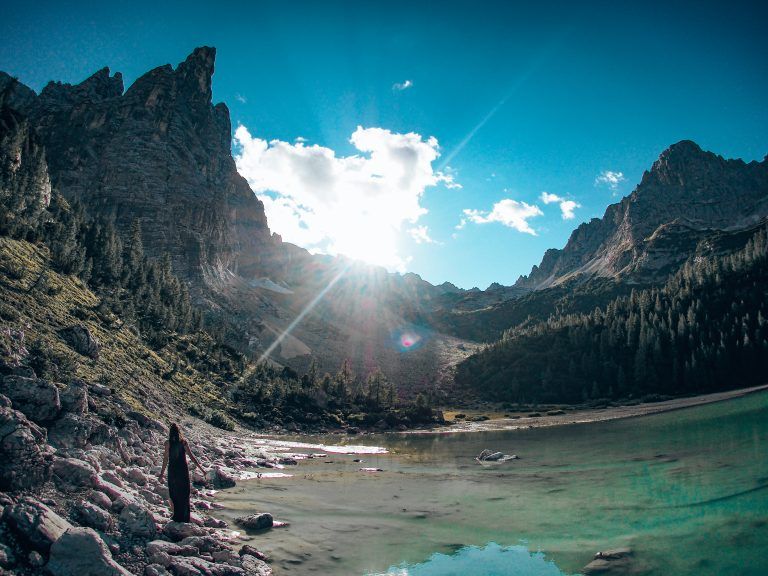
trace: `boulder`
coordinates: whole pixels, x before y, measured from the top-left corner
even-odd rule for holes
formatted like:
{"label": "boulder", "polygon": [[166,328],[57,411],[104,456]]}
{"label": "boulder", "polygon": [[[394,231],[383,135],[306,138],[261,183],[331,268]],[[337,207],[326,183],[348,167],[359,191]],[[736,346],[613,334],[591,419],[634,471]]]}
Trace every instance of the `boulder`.
{"label": "boulder", "polygon": [[31,420],[38,423],[44,423],[53,420],[59,413],[61,406],[58,388],[46,380],[13,375],[3,377],[0,387],[0,392],[10,399],[15,409],[21,411]]}
{"label": "boulder", "polygon": [[72,528],[65,533],[51,546],[49,559],[46,569],[54,576],[131,576],[131,573],[113,560],[108,547],[98,534],[90,528]]}
{"label": "boulder", "polygon": [[265,530],[271,528],[274,522],[272,515],[268,513],[257,513],[236,518],[234,522],[248,530]]}
{"label": "boulder", "polygon": [[215,466],[208,471],[205,476],[206,480],[212,484],[214,488],[220,489],[229,488],[236,486],[236,478],[221,467]]}
{"label": "boulder", "polygon": [[596,553],[593,560],[581,570],[585,576],[597,575],[612,576],[621,576],[634,573],[632,569],[632,550],[628,548],[620,548]]}
{"label": "boulder", "polygon": [[78,415],[73,413],[67,413],[56,421],[49,429],[49,442],[58,449],[66,449],[77,448],[82,449],[86,447],[92,432],[94,425],[93,421],[87,417]]}
{"label": "boulder", "polygon": [[27,489],[47,481],[50,477],[53,451],[46,441],[46,431],[30,421],[21,412],[3,406],[0,410],[0,475],[0,489],[5,490]]}
{"label": "boulder", "polygon": [[155,537],[157,533],[157,527],[153,516],[149,510],[137,502],[133,501],[126,504],[120,513],[119,520],[121,531],[125,534],[129,534],[135,537],[150,539]]}
{"label": "boulder", "polygon": [[62,337],[72,349],[82,355],[86,356],[95,360],[99,358],[100,344],[87,327],[75,325],[64,329],[59,332]]}
{"label": "boulder", "polygon": [[247,576],[273,576],[272,568],[264,561],[256,557],[249,554],[246,554],[241,557],[241,565]]}
{"label": "boulder", "polygon": [[87,384],[81,380],[77,379],[73,379],[68,386],[65,391],[60,394],[60,398],[62,411],[73,413],[81,416],[88,412],[88,391]]}
{"label": "boulder", "polygon": [[163,527],[163,533],[169,538],[174,541],[180,541],[191,536],[204,536],[208,534],[203,528],[190,523],[170,521]]}
{"label": "boulder", "polygon": [[36,550],[47,553],[53,543],[59,539],[72,525],[45,505],[32,499],[27,498],[21,502],[4,508],[3,519],[20,537]]}
{"label": "boulder", "polygon": [[53,464],[53,476],[56,484],[59,489],[66,491],[83,488],[96,488],[99,484],[99,479],[95,468],[87,462],[74,458],[55,458]]}
{"label": "boulder", "polygon": [[114,522],[112,516],[104,509],[90,502],[85,501],[81,501],[74,506],[72,512],[77,522],[84,526],[93,528],[102,532],[106,532],[110,530],[114,527]]}

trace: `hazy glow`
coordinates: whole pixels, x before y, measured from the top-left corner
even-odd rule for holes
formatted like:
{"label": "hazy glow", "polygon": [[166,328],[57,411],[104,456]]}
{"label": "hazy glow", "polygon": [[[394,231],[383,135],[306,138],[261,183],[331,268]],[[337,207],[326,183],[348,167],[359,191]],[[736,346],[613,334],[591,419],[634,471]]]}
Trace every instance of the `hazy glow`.
{"label": "hazy glow", "polygon": [[[264,203],[270,227],[285,239],[315,252],[339,254],[387,267],[392,270],[403,270],[408,257],[401,253],[400,240],[408,237],[404,228],[407,223],[415,224],[427,211],[420,203],[425,188],[439,184],[454,185],[452,176],[433,170],[432,163],[439,157],[438,142],[434,137],[425,138],[415,133],[398,134],[381,128],[357,128],[349,140],[361,154],[338,158],[332,149],[299,141],[292,143],[275,140],[269,142],[251,135],[247,128],[239,126],[234,135],[239,151],[235,157],[238,169]],[[409,235],[423,243],[428,238],[425,227]]]}
{"label": "hazy glow", "polygon": [[320,301],[324,296],[341,278],[347,270],[346,266],[329,282],[327,286],[320,291],[307,305],[288,326],[261,355],[258,361],[259,363],[265,361],[279,345],[301,321]]}

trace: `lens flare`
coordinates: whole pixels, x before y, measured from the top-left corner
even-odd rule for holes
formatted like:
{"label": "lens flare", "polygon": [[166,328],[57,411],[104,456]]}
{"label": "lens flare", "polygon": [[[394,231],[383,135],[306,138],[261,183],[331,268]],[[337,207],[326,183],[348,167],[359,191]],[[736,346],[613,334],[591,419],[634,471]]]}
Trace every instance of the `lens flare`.
{"label": "lens flare", "polygon": [[419,331],[412,328],[397,330],[392,336],[393,342],[398,349],[403,352],[419,348],[424,342],[425,335]]}

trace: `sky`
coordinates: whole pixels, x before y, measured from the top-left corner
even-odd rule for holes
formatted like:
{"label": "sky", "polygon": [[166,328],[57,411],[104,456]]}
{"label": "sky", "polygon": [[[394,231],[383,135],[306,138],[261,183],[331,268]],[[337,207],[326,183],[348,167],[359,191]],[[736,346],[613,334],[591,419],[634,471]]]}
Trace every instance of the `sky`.
{"label": "sky", "polygon": [[517,2],[279,1],[259,2],[11,2],[0,0],[0,68],[38,91],[51,79],[78,83],[103,66],[123,73],[127,85],[153,67],[181,62],[198,45],[218,48],[212,96],[231,108],[233,149],[239,169],[265,204],[271,230],[315,252],[347,255],[400,271],[415,272],[434,284],[450,281],[464,289],[496,282],[509,285],[539,262],[546,248],[562,248],[577,225],[603,215],[606,207],[631,192],[662,150],[685,138],[727,158],[762,160],[768,153],[768,36],[762,29],[768,20],[767,2]]}

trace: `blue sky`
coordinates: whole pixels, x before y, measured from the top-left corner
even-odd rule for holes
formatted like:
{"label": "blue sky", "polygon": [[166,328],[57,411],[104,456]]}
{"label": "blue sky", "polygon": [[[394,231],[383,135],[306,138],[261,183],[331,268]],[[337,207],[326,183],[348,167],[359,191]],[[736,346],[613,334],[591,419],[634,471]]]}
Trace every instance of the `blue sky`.
{"label": "blue sky", "polygon": [[[152,67],[182,61],[196,45],[218,47],[213,99],[229,104],[234,128],[243,125],[236,151],[243,156],[239,165],[273,212],[271,227],[290,239],[292,234],[317,250],[362,253],[393,268],[417,272],[431,282],[451,281],[462,287],[485,286],[494,281],[510,284],[537,264],[546,248],[563,246],[577,224],[602,215],[606,206],[630,192],[661,151],[678,140],[691,139],[722,156],[761,161],[768,151],[768,39],[761,28],[768,19],[768,4],[761,2],[641,2],[629,7],[610,2],[284,2],[212,3],[178,2],[0,2],[0,67],[39,91],[49,79],[78,82],[105,65],[124,74],[127,84]],[[297,169],[311,179],[320,161],[334,195],[330,199],[320,180],[295,179]],[[624,176],[614,182],[595,180],[607,171]]]}

